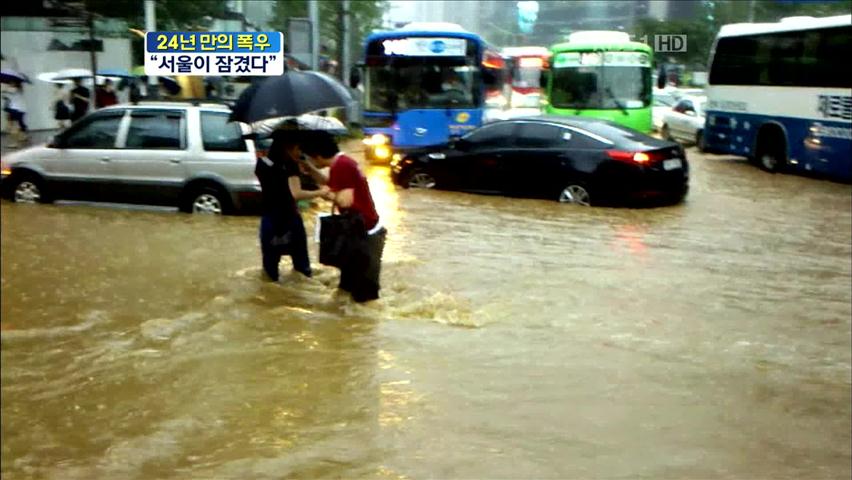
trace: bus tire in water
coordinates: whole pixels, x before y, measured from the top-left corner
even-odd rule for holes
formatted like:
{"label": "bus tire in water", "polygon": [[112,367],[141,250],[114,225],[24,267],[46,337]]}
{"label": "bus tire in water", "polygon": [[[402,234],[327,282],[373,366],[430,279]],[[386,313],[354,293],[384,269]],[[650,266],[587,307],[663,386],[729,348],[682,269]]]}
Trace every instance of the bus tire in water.
{"label": "bus tire in water", "polygon": [[190,186],[184,196],[180,206],[181,211],[187,213],[211,214],[220,215],[228,213],[230,209],[230,204],[227,196],[221,188],[217,188],[209,185],[198,185],[196,186]]}
{"label": "bus tire in water", "polygon": [[46,188],[44,180],[37,174],[29,172],[16,172],[10,179],[10,186],[8,192],[12,201],[18,203],[50,203],[51,201]]}
{"label": "bus tire in water", "polygon": [[755,152],[755,161],[759,167],[769,172],[775,173],[783,170],[787,163],[787,142],[783,132],[777,125],[766,125],[759,130]]}

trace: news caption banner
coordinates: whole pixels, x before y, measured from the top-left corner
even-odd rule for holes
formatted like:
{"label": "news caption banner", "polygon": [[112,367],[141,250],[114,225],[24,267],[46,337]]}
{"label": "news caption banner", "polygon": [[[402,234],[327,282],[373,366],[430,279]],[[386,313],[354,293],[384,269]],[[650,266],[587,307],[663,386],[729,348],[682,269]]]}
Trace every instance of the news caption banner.
{"label": "news caption banner", "polygon": [[145,36],[145,74],[151,76],[195,75],[200,76],[269,76],[284,74],[285,58],[283,51],[283,34],[278,32],[160,32],[147,32]]}

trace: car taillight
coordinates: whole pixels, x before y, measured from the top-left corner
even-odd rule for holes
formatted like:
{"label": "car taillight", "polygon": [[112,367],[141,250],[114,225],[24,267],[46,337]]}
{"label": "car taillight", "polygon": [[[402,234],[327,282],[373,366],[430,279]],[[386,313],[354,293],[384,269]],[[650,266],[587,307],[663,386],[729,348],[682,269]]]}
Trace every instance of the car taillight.
{"label": "car taillight", "polygon": [[617,150],[606,150],[608,156],[613,159],[641,165],[645,165],[655,161],[663,159],[666,155],[661,152],[636,152]]}

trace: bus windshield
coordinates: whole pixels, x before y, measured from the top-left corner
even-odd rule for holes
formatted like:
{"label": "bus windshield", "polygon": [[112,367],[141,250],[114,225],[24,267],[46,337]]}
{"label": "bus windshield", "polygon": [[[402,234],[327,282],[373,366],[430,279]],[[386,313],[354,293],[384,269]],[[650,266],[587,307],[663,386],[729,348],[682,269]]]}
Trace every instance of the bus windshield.
{"label": "bus windshield", "polygon": [[553,106],[559,108],[594,109],[626,109],[647,107],[651,101],[650,67],[607,66],[554,68],[551,101]]}
{"label": "bus windshield", "polygon": [[459,66],[409,62],[404,64],[373,66],[367,68],[365,107],[367,111],[387,112],[410,109],[447,108],[473,108],[479,104],[479,89],[475,88],[479,76],[473,67],[465,65]]}
{"label": "bus windshield", "polygon": [[[542,60],[538,58],[520,58],[518,64],[513,70],[513,86],[525,88],[539,88],[540,84],[542,65]],[[527,66],[529,65],[526,64],[535,62],[536,61],[539,63]]]}

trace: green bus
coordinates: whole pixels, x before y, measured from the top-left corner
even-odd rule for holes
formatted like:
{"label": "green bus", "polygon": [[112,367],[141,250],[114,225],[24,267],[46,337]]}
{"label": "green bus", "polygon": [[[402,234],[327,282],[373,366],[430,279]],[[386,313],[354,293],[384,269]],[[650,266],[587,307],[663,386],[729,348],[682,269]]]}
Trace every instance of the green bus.
{"label": "green bus", "polygon": [[548,114],[585,116],[606,119],[645,133],[652,132],[652,49],[647,44],[631,41],[627,32],[585,31],[571,34],[567,42],[554,45],[550,48],[550,62],[546,88],[546,98],[544,110]]}

